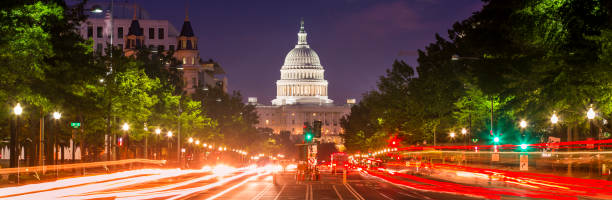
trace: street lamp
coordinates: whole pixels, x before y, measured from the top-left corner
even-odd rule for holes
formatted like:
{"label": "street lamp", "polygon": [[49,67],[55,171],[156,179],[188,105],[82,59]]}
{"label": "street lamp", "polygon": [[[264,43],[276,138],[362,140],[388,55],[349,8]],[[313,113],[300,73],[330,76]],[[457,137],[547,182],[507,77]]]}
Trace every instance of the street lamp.
{"label": "street lamp", "polygon": [[173,136],[173,133],[170,131],[167,132],[167,137],[170,138]]}
{"label": "street lamp", "polygon": [[161,129],[157,128],[155,131],[155,132],[158,136],[161,132]]}
{"label": "street lamp", "polygon": [[56,120],[60,119],[61,117],[61,113],[57,112],[54,112],[53,114],[53,118]]}
{"label": "street lamp", "polygon": [[590,108],[589,109],[587,113],[587,118],[590,119],[594,119],[596,115],[596,114],[593,109],[592,107]]}
{"label": "street lamp", "polygon": [[556,114],[554,114],[552,115],[550,120],[552,124],[557,124],[559,120]]}
{"label": "street lamp", "polygon": [[19,153],[17,143],[18,145],[17,137],[19,130],[19,117],[22,113],[23,112],[23,108],[21,107],[20,103],[16,103],[18,104],[13,108],[13,113],[15,114],[16,118],[16,122],[13,131],[11,131],[10,144],[10,167],[18,167],[17,180],[16,182],[19,184]]}
{"label": "street lamp", "polygon": [[127,123],[124,123],[122,126],[122,130],[124,131],[128,131],[130,127],[129,126]]}
{"label": "street lamp", "polygon": [[23,109],[20,104],[19,102],[14,108],[13,110],[14,114],[18,116],[22,114],[23,110]]}
{"label": "street lamp", "polygon": [[197,139],[195,142],[196,145],[199,145],[200,143],[199,139],[198,141]]}
{"label": "street lamp", "polygon": [[188,140],[189,143],[193,143],[194,141],[194,140],[191,136]]}
{"label": "street lamp", "polygon": [[519,124],[522,129],[523,127],[523,129],[527,127],[527,122],[525,120],[521,120]]}
{"label": "street lamp", "polygon": [[467,132],[468,131],[464,128],[462,128],[461,132],[464,136]]}
{"label": "street lamp", "polygon": [[454,138],[455,136],[455,132],[451,132],[450,135],[451,138]]}

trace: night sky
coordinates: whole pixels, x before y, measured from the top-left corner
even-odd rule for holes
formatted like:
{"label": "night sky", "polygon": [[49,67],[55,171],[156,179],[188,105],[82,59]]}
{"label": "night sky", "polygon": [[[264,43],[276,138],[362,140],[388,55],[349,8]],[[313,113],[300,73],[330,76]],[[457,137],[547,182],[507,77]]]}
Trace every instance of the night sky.
{"label": "night sky", "polygon": [[269,104],[276,95],[276,82],[280,77],[280,70],[286,55],[296,44],[300,18],[304,18],[309,44],[318,54],[325,69],[325,77],[328,81],[330,98],[338,104],[344,104],[347,98],[360,98],[364,92],[374,89],[378,79],[391,65],[395,59],[403,60],[412,65],[416,65],[416,51],[434,41],[434,33],[440,33],[444,38],[453,23],[465,19],[484,5],[478,0],[308,0],[192,0],[187,3],[185,0],[134,0],[150,13],[150,19],[167,19],[180,31],[185,14],[186,3],[189,8],[189,17],[195,33],[199,38],[200,57],[207,60],[211,58],[220,63],[227,73],[229,89],[240,91],[244,97],[258,97],[260,103]]}

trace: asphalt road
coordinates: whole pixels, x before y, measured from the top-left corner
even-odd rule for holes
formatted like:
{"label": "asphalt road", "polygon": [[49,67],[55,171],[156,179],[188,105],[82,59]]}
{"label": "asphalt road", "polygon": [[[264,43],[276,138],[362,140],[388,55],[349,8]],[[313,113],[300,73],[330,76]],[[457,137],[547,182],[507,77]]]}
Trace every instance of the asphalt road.
{"label": "asphalt road", "polygon": [[[277,176],[277,184],[274,184],[271,175],[262,176],[244,183],[237,187],[233,184],[228,184],[221,187],[206,191],[190,196],[185,199],[231,199],[272,200],[283,199],[290,200],[294,199],[315,200],[331,200],[335,199],[348,200],[378,199],[383,200],[408,199],[473,199],[464,196],[430,192],[424,192],[387,182],[381,179],[353,171],[348,174],[347,179],[347,184],[343,184],[342,177],[340,174],[334,175],[328,172],[322,172],[321,181],[304,181],[300,182],[296,181],[293,174],[289,173],[285,173]],[[221,195],[217,195],[221,192],[225,192]]]}
{"label": "asphalt road", "polygon": [[[552,182],[539,182],[531,176],[530,183],[542,186],[534,189],[532,185],[501,184],[492,184],[490,180],[483,182],[477,178],[453,177],[441,173],[437,176],[421,177],[375,170],[361,171],[349,171],[346,182],[342,180],[342,174],[332,174],[326,171],[321,171],[321,179],[317,181],[296,181],[294,172],[286,172],[273,176],[272,169],[268,167],[255,168],[251,167],[239,168],[220,165],[211,168],[191,170],[167,169],[146,169],[91,176],[74,177],[51,182],[0,188],[0,199],[147,199],[204,199],[208,200],[219,199],[256,200],[262,199],[273,200],[282,199],[325,200],[329,199],[352,200],[379,199],[383,200],[406,199],[481,199],[485,198],[500,199],[512,198],[525,199],[557,199],[561,198],[576,199],[576,195],[565,190],[560,189]],[[580,199],[611,199],[599,190],[591,190],[591,193],[581,193]],[[607,187],[606,182],[597,182],[602,187]],[[598,192],[603,195],[592,195]]]}

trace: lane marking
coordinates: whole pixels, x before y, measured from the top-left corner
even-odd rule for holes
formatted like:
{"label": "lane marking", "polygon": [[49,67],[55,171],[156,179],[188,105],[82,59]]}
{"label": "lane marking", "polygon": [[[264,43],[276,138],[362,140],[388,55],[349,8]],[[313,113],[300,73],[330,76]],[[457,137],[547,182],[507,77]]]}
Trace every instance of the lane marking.
{"label": "lane marking", "polygon": [[283,192],[286,186],[286,184],[284,185],[283,186],[276,196],[275,196],[274,200],[277,200],[282,192]]}
{"label": "lane marking", "polygon": [[252,200],[259,200],[272,186],[272,184],[267,184],[265,188],[255,196]]}
{"label": "lane marking", "polygon": [[[433,199],[423,194],[420,194],[412,190],[416,190],[416,189],[409,186],[404,185],[396,184],[384,179],[367,174],[362,172],[360,175],[363,177],[363,176],[367,176],[371,178],[370,179],[376,180],[377,179],[390,184],[391,185],[403,191],[409,192],[417,196],[417,198],[422,199],[433,200]],[[401,193],[404,194],[404,195],[414,197],[413,195],[409,195],[405,193]]]}
{"label": "lane marking", "polygon": [[356,191],[352,186],[349,185],[351,184],[346,183],[348,184],[344,184],[345,186],[353,195],[355,197],[359,200],[366,200],[357,192]]}
{"label": "lane marking", "polygon": [[381,192],[378,192],[380,195],[389,200],[394,200]]}
{"label": "lane marking", "polygon": [[[212,200],[217,198],[234,189],[239,187],[248,182],[257,179],[260,175],[255,175],[255,176],[247,178],[247,179],[227,189],[212,196],[206,199],[208,200]],[[181,196],[176,196],[179,197]]]}
{"label": "lane marking", "polygon": [[344,200],[343,199],[342,197],[336,188],[335,185],[332,185],[332,187],[335,192],[339,198],[340,200]]}

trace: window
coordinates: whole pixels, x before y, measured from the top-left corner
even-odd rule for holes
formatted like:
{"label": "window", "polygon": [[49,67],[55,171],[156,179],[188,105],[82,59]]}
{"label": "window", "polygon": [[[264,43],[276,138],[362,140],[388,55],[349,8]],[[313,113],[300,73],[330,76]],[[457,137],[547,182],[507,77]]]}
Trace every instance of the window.
{"label": "window", "polygon": [[175,45],[169,45],[169,49],[170,51],[174,51],[175,49]]}
{"label": "window", "polygon": [[123,50],[123,44],[118,44],[117,47],[118,45],[119,50]]}
{"label": "window", "polygon": [[102,43],[97,43],[96,50],[98,52],[102,52],[103,48]]}
{"label": "window", "polygon": [[92,26],[88,26],[87,31],[87,38],[92,38],[93,36],[93,27]]}
{"label": "window", "polygon": [[155,31],[155,29],[153,28],[149,28],[149,39],[154,39]]}
{"label": "window", "polygon": [[192,82],[193,88],[196,88],[196,78],[192,78]]}
{"label": "window", "polygon": [[163,52],[165,50],[165,46],[163,45],[158,45],[158,48],[157,48],[159,52]]}
{"label": "window", "polygon": [[192,45],[191,40],[187,40],[186,50],[187,49],[192,49]]}
{"label": "window", "polygon": [[292,124],[295,124],[295,120],[292,120]]}
{"label": "window", "polygon": [[118,30],[117,35],[118,33],[118,38],[123,38],[124,33],[123,28],[124,27],[119,27]]}
{"label": "window", "polygon": [[158,39],[164,39],[164,28],[159,28],[158,31]]}
{"label": "window", "polygon": [[154,45],[149,45],[148,49],[149,48],[151,50],[155,49],[154,48]]}
{"label": "window", "polygon": [[96,35],[97,33],[97,38],[102,38],[103,33],[102,29],[103,30],[101,26],[99,26],[97,27],[97,31]]}
{"label": "window", "polygon": [[191,62],[192,60],[191,64],[194,65],[195,63],[195,57],[191,57]]}
{"label": "window", "polygon": [[186,57],[183,57],[183,64],[186,64],[187,60],[186,62]]}

